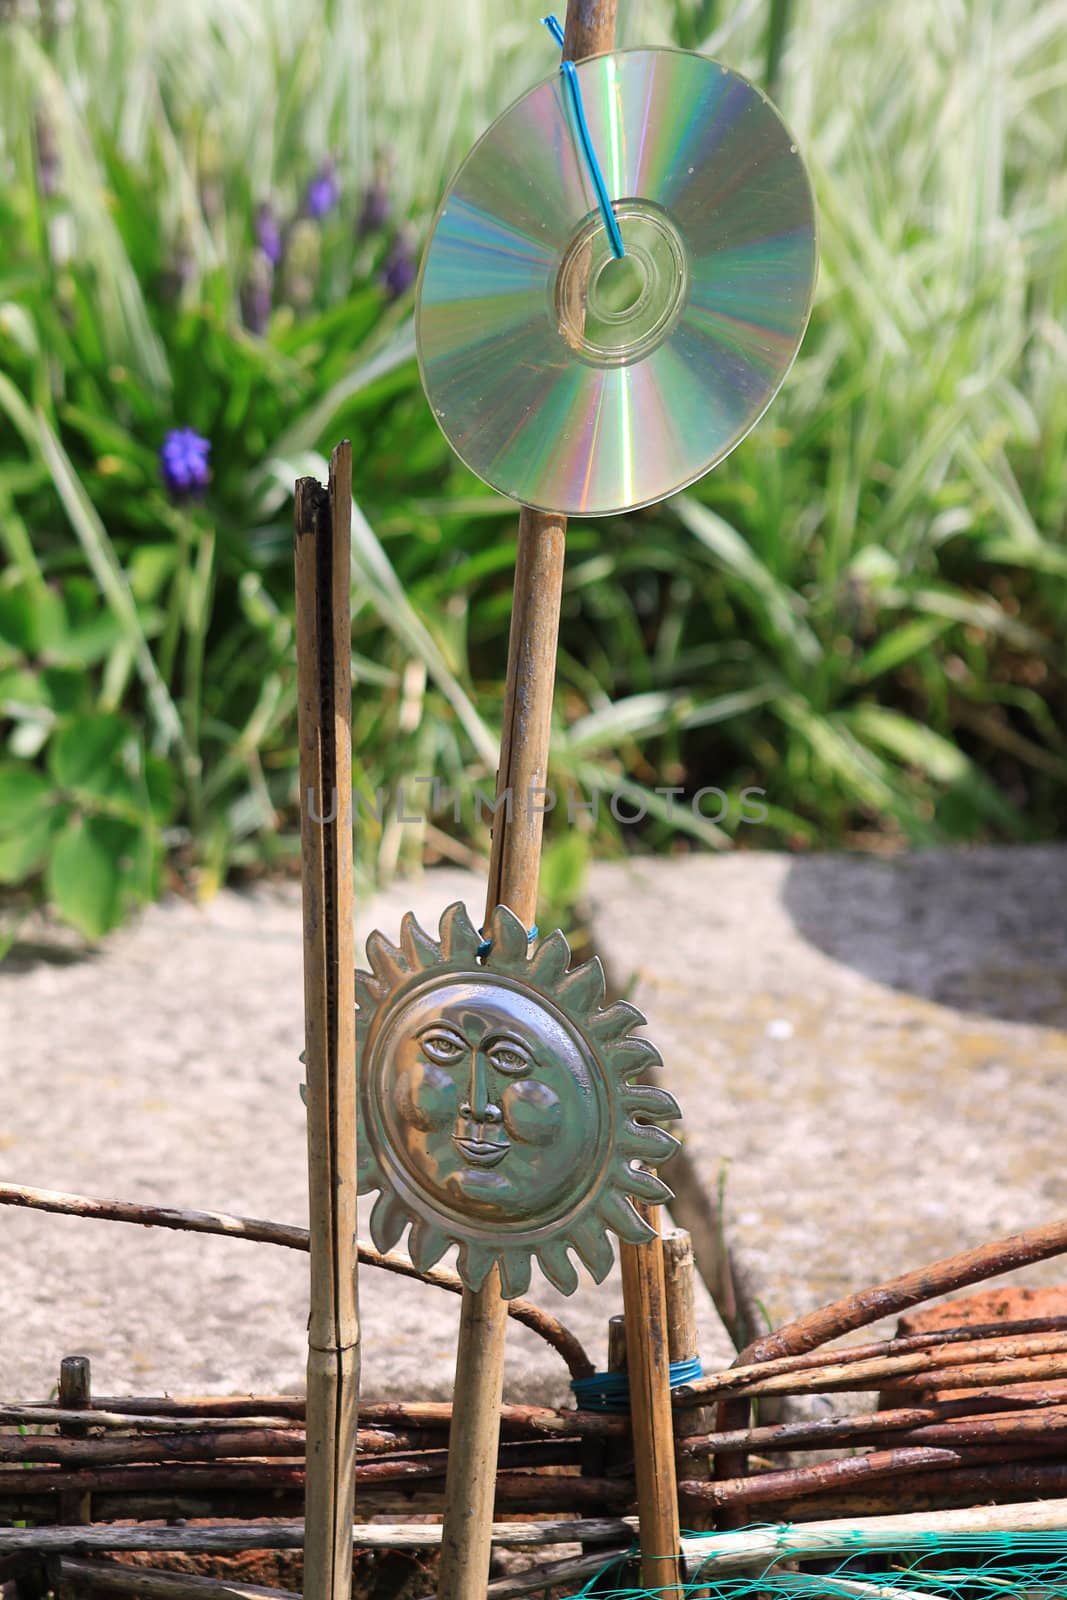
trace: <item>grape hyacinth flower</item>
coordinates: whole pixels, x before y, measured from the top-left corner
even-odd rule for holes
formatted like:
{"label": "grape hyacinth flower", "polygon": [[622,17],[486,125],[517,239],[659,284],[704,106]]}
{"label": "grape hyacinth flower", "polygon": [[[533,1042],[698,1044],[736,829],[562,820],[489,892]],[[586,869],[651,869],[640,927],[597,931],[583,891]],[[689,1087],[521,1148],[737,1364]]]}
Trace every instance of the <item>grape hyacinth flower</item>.
{"label": "grape hyacinth flower", "polygon": [[315,220],[320,220],[336,207],[340,197],[340,188],[336,177],[333,160],[327,156],[308,186],[305,203],[308,215]]}
{"label": "grape hyacinth flower", "polygon": [[159,453],[162,480],[172,499],[179,501],[190,498],[204,491],[210,478],[209,464],[211,445],[209,440],[201,436],[192,428],[171,429],[166,435]]}
{"label": "grape hyacinth flower", "polygon": [[391,204],[389,194],[385,184],[377,177],[364,191],[361,208],[357,223],[357,237],[362,239],[379,230],[388,220],[391,210]]}
{"label": "grape hyacinth flower", "polygon": [[417,273],[413,234],[410,229],[404,229],[397,235],[385,259],[381,276],[381,280],[390,300],[398,299],[414,283]]}
{"label": "grape hyacinth flower", "polygon": [[269,203],[263,203],[257,208],[255,222],[255,232],[259,249],[272,266],[277,266],[281,260],[283,252],[283,245],[281,229],[272,208]]}

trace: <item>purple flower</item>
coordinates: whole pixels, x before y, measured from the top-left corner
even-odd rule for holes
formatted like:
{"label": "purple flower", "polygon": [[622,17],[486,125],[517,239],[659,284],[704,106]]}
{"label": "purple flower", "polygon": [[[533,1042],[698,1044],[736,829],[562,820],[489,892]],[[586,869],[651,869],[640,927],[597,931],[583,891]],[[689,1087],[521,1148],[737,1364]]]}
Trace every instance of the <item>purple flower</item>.
{"label": "purple flower", "polygon": [[386,257],[381,275],[381,281],[390,299],[395,300],[405,293],[415,280],[417,273],[414,243],[410,230],[403,230],[394,240]]}
{"label": "purple flower", "polygon": [[210,476],[209,462],[211,447],[210,441],[196,433],[191,427],[169,430],[159,451],[161,476],[166,489],[173,499],[181,501],[205,490]]}
{"label": "purple flower", "polygon": [[340,196],[340,188],[336,177],[333,160],[327,157],[309,184],[306,195],[305,204],[308,215],[315,220],[320,220],[336,207]]}
{"label": "purple flower", "polygon": [[390,217],[391,203],[388,191],[384,183],[379,179],[375,179],[364,191],[361,208],[357,224],[357,236],[362,239],[380,229]]}
{"label": "purple flower", "polygon": [[263,203],[257,209],[255,223],[255,232],[258,245],[263,254],[274,267],[281,261],[283,250],[282,234],[276,217],[269,203]]}

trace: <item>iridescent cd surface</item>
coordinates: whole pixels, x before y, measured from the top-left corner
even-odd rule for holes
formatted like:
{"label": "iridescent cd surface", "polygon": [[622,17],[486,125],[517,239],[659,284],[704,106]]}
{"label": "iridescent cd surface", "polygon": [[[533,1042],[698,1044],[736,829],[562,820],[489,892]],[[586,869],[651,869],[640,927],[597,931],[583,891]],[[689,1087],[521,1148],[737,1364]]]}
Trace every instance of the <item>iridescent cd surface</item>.
{"label": "iridescent cd surface", "polygon": [[816,271],[816,226],[811,186],[791,136],[769,101],[750,83],[705,57],[678,50],[631,50],[590,58],[576,67],[586,118],[624,243],[625,259],[614,261],[560,73],[533,89],[499,117],[469,154],[442,201],[424,257],[417,292],[416,333],[423,384],[439,425],[462,460],[489,485],[528,506],[571,514],[604,515],[647,505],[693,482],[721,460],[757,422],[789,371],[808,321]]}

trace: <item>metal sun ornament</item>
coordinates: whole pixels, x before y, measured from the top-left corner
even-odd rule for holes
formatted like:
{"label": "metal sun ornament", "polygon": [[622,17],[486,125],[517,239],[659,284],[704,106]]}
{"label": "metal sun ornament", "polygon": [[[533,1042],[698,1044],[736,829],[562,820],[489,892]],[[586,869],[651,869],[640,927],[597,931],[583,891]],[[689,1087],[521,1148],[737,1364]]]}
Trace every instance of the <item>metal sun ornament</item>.
{"label": "metal sun ornament", "polygon": [[436,941],[408,913],[402,920],[399,948],[375,931],[366,942],[372,972],[356,972],[356,1028],[360,1110],[359,1187],[379,1191],[370,1222],[372,1239],[382,1251],[395,1246],[410,1223],[409,1254],[419,1270],[427,1270],[456,1243],[459,1275],[470,1290],[478,1290],[496,1265],[505,1299],[525,1293],[535,1255],[546,1277],[565,1295],[579,1286],[571,1249],[599,1283],[614,1262],[609,1230],[636,1244],[654,1236],[630,1200],[660,1203],[672,1193],[648,1167],[670,1158],[679,1142],[652,1120],[682,1115],[671,1094],[634,1078],[662,1061],[654,1045],[632,1032],[646,1020],[634,1006],[621,1001],[604,1008],[604,974],[597,959],[569,971],[571,949],[558,930],[531,948],[522,922],[505,906],[495,909],[488,927],[489,951],[462,903],[443,912]]}

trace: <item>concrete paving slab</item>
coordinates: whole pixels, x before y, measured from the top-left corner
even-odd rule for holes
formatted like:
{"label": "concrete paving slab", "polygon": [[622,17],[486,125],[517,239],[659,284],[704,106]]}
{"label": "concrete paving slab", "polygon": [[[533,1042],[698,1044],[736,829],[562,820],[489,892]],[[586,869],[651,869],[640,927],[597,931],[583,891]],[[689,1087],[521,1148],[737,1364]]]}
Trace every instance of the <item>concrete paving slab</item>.
{"label": "concrete paving slab", "polygon": [[[927,851],[898,858],[748,854],[597,866],[590,885],[592,933],[618,990],[632,989],[666,1062],[664,1080],[681,1101],[686,1156],[705,1191],[712,1193],[725,1169],[726,1234],[758,1332],[845,1294],[980,1242],[1052,1220],[1067,1211],[1063,1138],[1067,1115],[1067,847]],[[1063,1259],[1027,1269],[1019,1281],[1050,1284],[1067,1279]]]}
{"label": "concrete paving slab", "polygon": [[[15,951],[0,971],[0,1175],[9,1181],[103,1197],[234,1212],[306,1225],[306,1150],[299,1056],[303,1043],[300,905],[295,885],[220,895],[202,909],[174,899],[151,909],[89,957],[76,957],[61,935]],[[47,1395],[64,1354],[89,1353],[97,1394],[303,1390],[307,1305],[307,1257],[273,1247],[0,1208],[5,1273],[0,1299],[0,1396],[10,1399]],[[448,1398],[452,1387],[459,1298],[382,1272],[363,1270],[364,1396]],[[356,917],[359,941],[376,925],[395,938],[405,909],[435,932],[440,911],[457,898],[482,911],[483,880],[458,870],[440,870],[382,894]],[[574,1328],[599,1366],[606,1358],[606,1319],[622,1307],[618,1270],[599,1288],[588,1280],[567,1300],[536,1276],[532,1295]],[[559,1357],[526,1329],[515,1325],[510,1332],[506,1392],[514,1400],[559,1404],[569,1391]],[[701,1304],[702,1340],[710,1362],[728,1363],[730,1346],[706,1295]],[[361,1206],[360,1237],[368,1237],[369,1200]]]}

